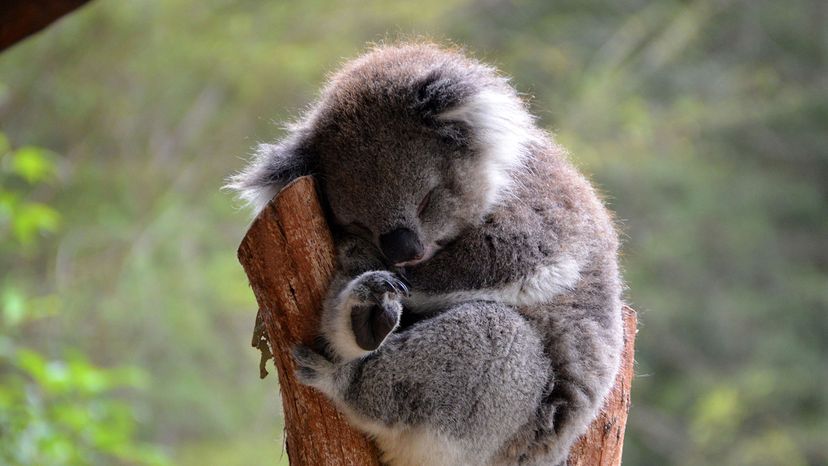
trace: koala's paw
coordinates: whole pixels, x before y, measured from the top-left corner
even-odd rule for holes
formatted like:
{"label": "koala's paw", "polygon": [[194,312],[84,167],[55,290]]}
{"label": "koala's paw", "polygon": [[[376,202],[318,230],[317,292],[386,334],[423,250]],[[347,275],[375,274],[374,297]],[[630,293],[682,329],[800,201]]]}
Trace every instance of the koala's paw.
{"label": "koala's paw", "polygon": [[316,388],[325,393],[330,395],[333,391],[333,378],[335,367],[333,363],[313,350],[305,346],[299,345],[292,348],[292,352],[294,360],[296,364],[296,377],[300,383]]}
{"label": "koala's paw", "polygon": [[350,313],[350,327],[357,345],[364,351],[372,351],[377,349],[385,339],[398,325],[403,309],[401,298],[408,295],[408,287],[392,273],[385,271],[371,271],[363,274],[354,279],[346,289],[348,296],[344,301]]}

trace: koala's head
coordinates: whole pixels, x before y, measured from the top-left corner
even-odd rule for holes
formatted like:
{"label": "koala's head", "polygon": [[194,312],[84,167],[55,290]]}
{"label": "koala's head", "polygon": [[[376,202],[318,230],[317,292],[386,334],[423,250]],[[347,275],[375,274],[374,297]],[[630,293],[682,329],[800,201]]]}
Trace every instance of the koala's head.
{"label": "koala's head", "polygon": [[305,174],[317,175],[335,224],[371,240],[393,265],[412,265],[429,259],[440,247],[453,239],[464,228],[477,223],[509,194],[514,172],[523,166],[534,131],[534,122],[510,84],[492,68],[448,50],[429,44],[405,44],[378,48],[349,63],[332,77],[319,100],[301,120],[290,127],[290,134],[278,144],[259,146],[256,157],[247,169],[230,179],[230,186],[259,211],[288,181]]}

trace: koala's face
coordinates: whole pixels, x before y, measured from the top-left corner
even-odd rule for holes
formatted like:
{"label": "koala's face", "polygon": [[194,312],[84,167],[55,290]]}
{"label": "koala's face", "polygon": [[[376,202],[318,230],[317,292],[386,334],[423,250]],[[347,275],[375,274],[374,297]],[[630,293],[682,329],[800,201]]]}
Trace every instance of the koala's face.
{"label": "koala's face", "polygon": [[319,172],[325,194],[336,222],[350,232],[367,238],[381,250],[391,264],[411,266],[427,260],[466,226],[479,222],[485,213],[489,194],[482,159],[473,146],[461,134],[470,129],[455,125],[450,129],[455,137],[445,137],[445,128],[437,129],[424,123],[413,113],[374,109],[354,121],[337,120],[337,124],[318,139]]}

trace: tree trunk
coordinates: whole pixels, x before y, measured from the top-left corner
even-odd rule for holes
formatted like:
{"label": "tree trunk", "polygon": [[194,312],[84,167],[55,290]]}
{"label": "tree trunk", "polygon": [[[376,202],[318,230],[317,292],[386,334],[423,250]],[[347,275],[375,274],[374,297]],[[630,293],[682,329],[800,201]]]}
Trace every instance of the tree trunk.
{"label": "tree trunk", "polygon": [[354,429],[323,395],[311,388],[299,384],[294,376],[295,368],[290,349],[298,343],[311,344],[318,331],[321,306],[335,266],[335,259],[333,242],[317,198],[314,180],[304,176],[283,189],[254,220],[239,248],[238,256],[248,276],[260,309],[260,313],[278,373],[284,414],[287,451],[291,466],[354,465],[380,465],[375,448],[364,435]]}
{"label": "tree trunk", "polygon": [[88,0],[2,0],[0,4],[0,51],[37,32],[71,11],[88,2]]}
{"label": "tree trunk", "polygon": [[[380,464],[376,447],[363,435],[350,426],[328,400],[319,393],[298,383],[294,376],[295,366],[289,349],[297,343],[311,344],[318,331],[321,306],[335,266],[333,242],[317,197],[315,183],[311,177],[302,177],[283,189],[254,220],[239,248],[238,256],[248,276],[260,309],[259,313],[278,373],[284,413],[287,452],[292,466],[350,465],[371,466]],[[633,344],[635,333],[635,312],[625,307],[625,348],[622,369],[604,411],[573,450],[568,462],[569,466],[607,466],[620,464],[624,430],[630,401],[629,389],[632,376]]]}

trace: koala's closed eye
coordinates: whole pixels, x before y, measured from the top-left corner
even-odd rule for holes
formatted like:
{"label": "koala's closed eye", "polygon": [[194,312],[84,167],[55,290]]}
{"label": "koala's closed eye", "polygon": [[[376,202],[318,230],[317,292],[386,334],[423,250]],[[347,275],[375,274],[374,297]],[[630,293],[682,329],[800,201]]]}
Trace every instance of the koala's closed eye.
{"label": "koala's closed eye", "polygon": [[370,239],[373,238],[373,233],[371,229],[364,225],[358,222],[353,222],[342,227],[346,232],[354,235]]}
{"label": "koala's closed eye", "polygon": [[428,207],[432,196],[436,188],[433,188],[427,193],[421,201],[418,207],[417,214],[420,218]]}

